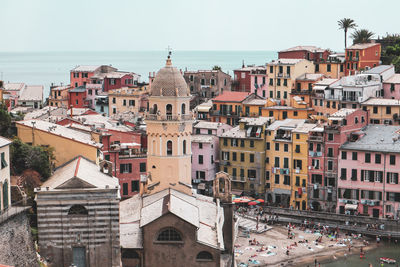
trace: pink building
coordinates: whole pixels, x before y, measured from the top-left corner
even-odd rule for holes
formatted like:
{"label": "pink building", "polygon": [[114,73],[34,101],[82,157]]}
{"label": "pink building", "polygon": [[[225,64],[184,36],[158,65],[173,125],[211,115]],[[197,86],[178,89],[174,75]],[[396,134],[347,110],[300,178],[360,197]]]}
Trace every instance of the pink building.
{"label": "pink building", "polygon": [[268,77],[267,72],[267,67],[265,66],[258,66],[260,67],[253,68],[250,72],[250,94],[256,93],[255,94],[264,98],[268,97],[267,96]]}
{"label": "pink building", "polygon": [[336,208],[337,196],[338,164],[339,147],[347,141],[351,133],[359,131],[368,124],[368,111],[349,109],[341,109],[330,116],[328,120],[328,124],[323,126],[314,128],[310,133],[309,140],[309,149],[308,168],[309,172],[308,185],[308,201],[310,209],[319,211],[321,210],[331,212],[335,212]]}
{"label": "pink building", "polygon": [[398,178],[400,169],[400,126],[372,125],[367,127],[363,130],[352,134],[349,139],[340,149],[341,154],[339,160],[340,179],[338,179],[338,212],[343,213],[351,214],[353,213],[380,218],[394,218],[398,219],[400,214],[400,187]]}
{"label": "pink building", "polygon": [[394,74],[393,76],[386,80],[384,80],[383,84],[384,98],[400,99],[400,74]]}
{"label": "pink building", "polygon": [[87,84],[86,87],[86,99],[87,107],[93,109],[95,109],[96,99],[99,94],[103,91],[102,86],[102,84]]}
{"label": "pink building", "polygon": [[201,121],[194,126],[192,138],[192,178],[193,186],[201,193],[211,193],[212,182],[218,169],[219,151],[219,140],[218,136],[232,128],[231,126],[223,123]]}

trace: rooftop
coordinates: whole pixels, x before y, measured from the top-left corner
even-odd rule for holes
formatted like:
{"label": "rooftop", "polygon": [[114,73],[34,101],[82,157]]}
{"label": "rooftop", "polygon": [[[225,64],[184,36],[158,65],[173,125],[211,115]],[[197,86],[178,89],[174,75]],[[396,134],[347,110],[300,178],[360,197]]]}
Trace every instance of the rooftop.
{"label": "rooftop", "polygon": [[52,91],[56,91],[60,90],[60,91],[68,89],[72,88],[71,87],[70,85],[66,85],[64,86],[56,86],[51,88]]}
{"label": "rooftop", "polygon": [[400,106],[400,100],[398,99],[391,99],[375,98],[371,98],[361,103],[361,105],[373,105],[390,106]]}
{"label": "rooftop", "polygon": [[380,66],[373,67],[373,68],[366,71],[363,73],[370,74],[380,74],[384,72],[393,68],[394,70],[394,66],[392,65],[378,65]]}
{"label": "rooftop", "polygon": [[28,85],[20,91],[19,101],[43,101],[43,93],[44,87],[41,85]]}
{"label": "rooftop", "polygon": [[329,116],[329,118],[335,118],[333,117],[340,118],[344,118],[353,113],[357,110],[355,109],[341,108],[343,109],[341,109],[334,113]]}
{"label": "rooftop", "polygon": [[12,143],[12,141],[4,137],[0,136],[0,147],[3,147]]}
{"label": "rooftop", "polygon": [[228,102],[241,102],[250,94],[247,92],[242,92],[230,91],[226,91],[211,100],[213,101]]}
{"label": "rooftop", "polygon": [[270,65],[294,65],[306,59],[276,59],[278,60],[273,60],[269,63],[267,64]]}
{"label": "rooftop", "polygon": [[303,125],[305,122],[305,120],[303,119],[284,119],[286,120],[282,120],[276,121],[270,125],[267,129],[267,130],[274,131],[280,128],[281,127],[292,128],[293,130],[298,127]]}
{"label": "rooftop", "polygon": [[244,123],[247,125],[252,126],[260,126],[264,125],[268,123],[270,123],[275,119],[272,117],[261,117],[255,118],[251,117],[243,117],[245,118],[241,118],[239,122]]}
{"label": "rooftop", "polygon": [[71,70],[71,72],[95,72],[99,67],[100,69],[101,65],[80,65],[76,67]]}
{"label": "rooftop", "polygon": [[243,102],[243,104],[248,105],[253,105],[262,106],[266,104],[267,102],[267,100],[265,99],[251,98],[249,99],[245,99]]}
{"label": "rooftop", "polygon": [[221,126],[224,125],[223,123],[219,122],[211,122],[205,121],[202,121],[198,122],[195,126],[194,124],[194,128],[211,129],[217,129]]}
{"label": "rooftop", "polygon": [[394,75],[385,81],[383,82],[386,83],[400,83],[400,74],[394,74]]}
{"label": "rooftop", "polygon": [[54,173],[47,181],[43,183],[41,187],[41,191],[47,191],[47,186],[51,190],[69,190],[73,188],[76,189],[86,190],[87,189],[91,190],[95,189],[105,189],[110,188],[115,189],[119,189],[119,182],[117,178],[108,175],[100,171],[100,167],[93,162],[79,155],[78,157],[68,162],[57,169]]}
{"label": "rooftop", "polygon": [[374,151],[394,153],[400,153],[400,126],[378,125],[370,125],[365,127],[362,131],[364,135],[360,137],[357,141],[353,142],[348,142],[341,146],[342,149],[346,149],[368,151]]}
{"label": "rooftop", "polygon": [[296,78],[296,80],[312,81],[316,81],[324,77],[324,74],[305,73]]}
{"label": "rooftop", "polygon": [[221,137],[236,138],[245,138],[246,136],[246,131],[240,129],[240,126],[237,126],[221,134]]}
{"label": "rooftop", "polygon": [[327,50],[314,46],[294,46],[296,47],[292,47],[278,52],[286,52],[297,51],[301,51],[318,52],[324,52]]}
{"label": "rooftop", "polygon": [[250,65],[243,67],[239,69],[235,69],[235,71],[251,71],[260,69],[261,70],[265,70],[266,68],[266,66],[261,66]]}
{"label": "rooftop", "polygon": [[82,86],[78,87],[76,87],[72,89],[69,90],[69,92],[75,92],[77,93],[82,92],[86,92],[86,88]]}
{"label": "rooftop", "polygon": [[191,196],[172,189],[166,189],[157,193],[141,197],[135,196],[120,203],[120,226],[121,246],[124,248],[142,248],[141,235],[142,237],[142,227],[156,220],[167,213],[171,213],[190,224],[194,225],[197,229],[196,237],[198,242],[214,248],[224,250],[224,245],[222,233],[222,229],[224,218],[223,213],[223,209],[213,201],[213,198],[195,194]]}
{"label": "rooftop", "polygon": [[39,120],[26,120],[22,121],[18,121],[15,123],[22,125],[32,128],[34,124],[34,128],[43,131],[47,132],[51,134],[59,136],[79,142],[92,146],[100,148],[102,147],[102,144],[95,142],[90,134],[75,130],[59,125],[50,122]]}
{"label": "rooftop", "polygon": [[9,91],[19,91],[25,87],[25,83],[4,83],[3,88],[4,86],[4,90]]}
{"label": "rooftop", "polygon": [[200,134],[196,134],[198,135],[192,135],[191,138],[192,143],[212,143],[214,138],[214,136],[210,135]]}
{"label": "rooftop", "polygon": [[381,45],[378,43],[364,43],[360,44],[355,44],[345,49],[364,49],[372,47],[377,45]]}
{"label": "rooftop", "polygon": [[297,127],[293,130],[293,132],[300,133],[308,133],[313,130],[313,129],[317,127],[317,124],[305,123]]}

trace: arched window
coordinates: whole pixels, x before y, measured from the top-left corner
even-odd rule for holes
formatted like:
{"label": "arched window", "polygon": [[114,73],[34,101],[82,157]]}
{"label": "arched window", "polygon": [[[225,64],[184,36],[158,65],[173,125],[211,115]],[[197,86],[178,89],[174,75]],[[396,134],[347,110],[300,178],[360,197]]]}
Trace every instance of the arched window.
{"label": "arched window", "polygon": [[69,215],[88,215],[88,210],[82,205],[74,205],[69,209],[68,214]]}
{"label": "arched window", "polygon": [[166,110],[167,120],[172,120],[172,106],[171,104],[167,104],[166,106]]}
{"label": "arched window", "polygon": [[186,152],[186,140],[183,140],[183,153],[185,156]]}
{"label": "arched window", "polygon": [[201,261],[212,261],[213,259],[213,257],[211,253],[206,251],[201,251],[201,252],[197,254],[196,259],[196,260]]}
{"label": "arched window", "polygon": [[4,209],[8,208],[9,203],[8,198],[8,182],[9,181],[5,180],[3,186],[2,191],[3,189],[3,207]]}
{"label": "arched window", "polygon": [[185,111],[186,107],[184,103],[183,102],[181,109],[183,110],[181,112],[183,116],[185,113]]}
{"label": "arched window", "polygon": [[167,155],[172,155],[172,149],[173,151],[172,145],[172,141],[168,140],[170,141],[167,141]]}
{"label": "arched window", "polygon": [[166,242],[173,241],[173,242],[182,241],[182,238],[179,232],[176,230],[172,228],[168,228],[161,231],[160,231],[157,237],[157,241],[162,241]]}
{"label": "arched window", "polygon": [[157,114],[158,109],[157,104],[154,104],[153,107],[152,114]]}

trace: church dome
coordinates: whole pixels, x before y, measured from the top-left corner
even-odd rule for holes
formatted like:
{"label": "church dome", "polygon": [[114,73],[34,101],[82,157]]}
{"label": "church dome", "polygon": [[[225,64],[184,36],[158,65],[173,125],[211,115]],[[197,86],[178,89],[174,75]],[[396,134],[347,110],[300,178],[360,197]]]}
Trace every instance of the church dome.
{"label": "church dome", "polygon": [[187,84],[181,73],[177,68],[173,67],[170,59],[168,57],[167,61],[166,66],[160,69],[155,76],[153,81],[151,85],[151,96],[188,96],[189,92]]}

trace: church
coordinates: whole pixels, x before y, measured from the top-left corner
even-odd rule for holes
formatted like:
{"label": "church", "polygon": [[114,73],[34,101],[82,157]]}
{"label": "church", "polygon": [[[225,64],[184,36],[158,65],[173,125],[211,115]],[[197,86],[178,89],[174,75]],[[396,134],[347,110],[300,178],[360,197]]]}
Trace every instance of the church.
{"label": "church", "polygon": [[214,183],[214,197],[208,197],[194,193],[191,184],[191,136],[193,121],[193,115],[189,109],[189,105],[191,97],[188,87],[180,71],[172,65],[169,55],[165,67],[159,70],[151,84],[149,102],[150,110],[146,117],[147,132],[148,136],[147,176],[141,178],[141,193],[120,203],[120,238],[122,267],[152,267],[157,266],[174,267],[189,266],[193,267],[202,266],[233,266],[234,219],[231,197],[230,179],[226,173],[221,172],[217,174]]}

